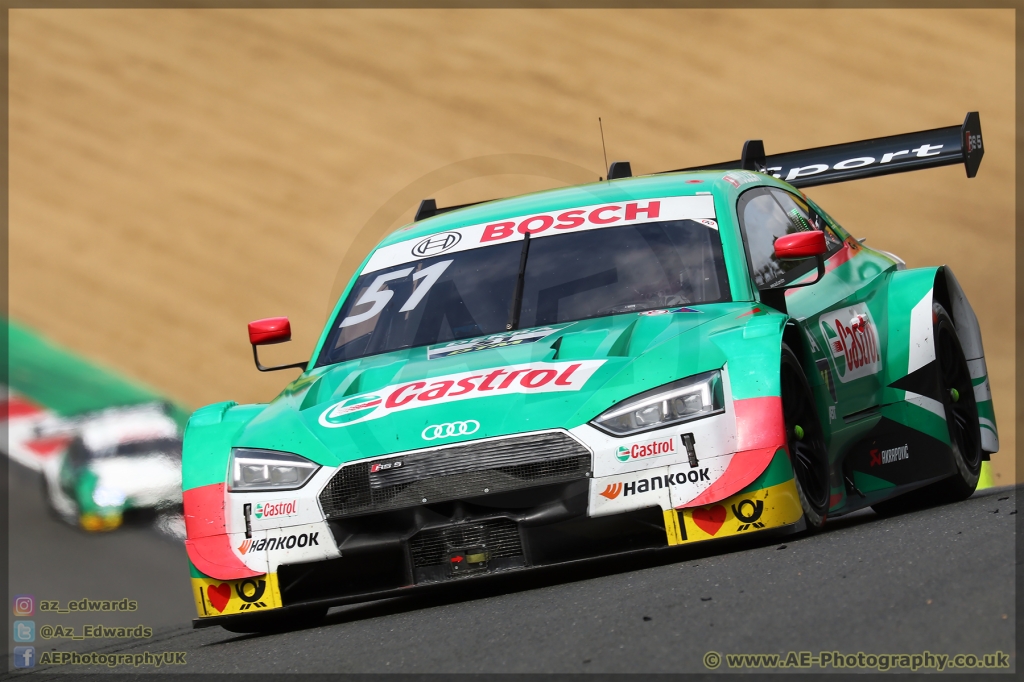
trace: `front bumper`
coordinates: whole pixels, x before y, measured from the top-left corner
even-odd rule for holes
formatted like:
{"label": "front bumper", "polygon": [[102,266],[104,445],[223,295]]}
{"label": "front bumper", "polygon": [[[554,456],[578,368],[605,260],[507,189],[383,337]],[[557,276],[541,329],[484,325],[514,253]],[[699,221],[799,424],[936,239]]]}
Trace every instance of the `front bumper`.
{"label": "front bumper", "polygon": [[652,507],[599,517],[587,517],[587,481],[541,487],[517,493],[429,505],[330,522],[331,532],[342,556],[335,559],[279,565],[277,571],[241,580],[217,580],[192,573],[193,592],[200,617],[192,622],[198,628],[244,619],[273,610],[282,613],[313,607],[336,606],[404,595],[468,580],[626,553],[652,551],[757,533],[783,534],[803,530],[802,511],[791,473],[783,480],[767,471],[764,476],[743,491],[713,505],[677,510]]}

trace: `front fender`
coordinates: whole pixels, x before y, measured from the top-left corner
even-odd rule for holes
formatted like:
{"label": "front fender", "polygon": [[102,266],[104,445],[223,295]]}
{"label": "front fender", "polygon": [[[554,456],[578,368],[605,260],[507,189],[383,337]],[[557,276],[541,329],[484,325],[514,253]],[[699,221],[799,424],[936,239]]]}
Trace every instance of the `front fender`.
{"label": "front fender", "polygon": [[750,484],[767,469],[777,451],[783,450],[788,454],[788,445],[782,408],[780,362],[784,330],[789,316],[762,308],[753,308],[751,312],[739,317],[747,319],[743,324],[711,335],[710,339],[726,355],[736,423],[736,453],[724,475],[688,506],[712,503],[733,495]]}
{"label": "front fender", "polygon": [[195,412],[189,420],[184,435],[182,453],[182,475],[183,505],[187,539],[185,543],[189,559],[194,567],[204,575],[222,580],[253,577],[260,574],[251,570],[236,556],[231,547],[226,527],[226,479],[231,442],[240,429],[263,409],[263,405],[239,406],[232,401],[207,406]]}

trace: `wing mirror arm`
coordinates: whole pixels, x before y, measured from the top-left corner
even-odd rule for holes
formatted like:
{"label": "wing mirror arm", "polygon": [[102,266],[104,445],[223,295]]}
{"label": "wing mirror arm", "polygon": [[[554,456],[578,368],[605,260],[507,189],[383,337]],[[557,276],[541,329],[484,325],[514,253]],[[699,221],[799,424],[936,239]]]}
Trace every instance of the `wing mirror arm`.
{"label": "wing mirror arm", "polygon": [[258,359],[257,344],[252,345],[254,359],[257,369],[262,372],[274,371],[295,368],[305,369],[308,363],[306,362],[302,362],[277,366],[263,366]]}
{"label": "wing mirror arm", "polygon": [[823,231],[808,231],[782,236],[775,241],[775,256],[781,260],[801,260],[812,257],[816,259],[817,271],[817,277],[810,281],[785,285],[762,290],[760,292],[762,302],[784,313],[788,313],[785,298],[786,290],[808,286],[818,283],[825,275],[825,256],[827,249]]}
{"label": "wing mirror arm", "polygon": [[305,369],[308,363],[304,362],[269,367],[261,364],[259,360],[257,346],[262,345],[269,345],[291,341],[291,334],[290,323],[287,317],[259,319],[248,324],[249,339],[252,346],[254,361],[258,370],[262,372],[273,371],[295,368]]}

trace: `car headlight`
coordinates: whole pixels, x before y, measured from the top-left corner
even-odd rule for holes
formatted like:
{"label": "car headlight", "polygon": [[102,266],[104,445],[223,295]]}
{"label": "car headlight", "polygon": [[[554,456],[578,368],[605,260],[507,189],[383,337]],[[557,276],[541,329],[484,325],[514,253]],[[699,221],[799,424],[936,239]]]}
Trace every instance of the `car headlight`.
{"label": "car headlight", "polygon": [[721,374],[718,369],[664,385],[637,395],[615,405],[594,419],[590,424],[614,436],[624,436],[651,430],[716,414],[725,410]]}
{"label": "car headlight", "polygon": [[94,489],[92,497],[95,504],[100,507],[119,507],[123,505],[126,500],[126,494],[121,490],[117,488],[106,486],[98,486]]}
{"label": "car headlight", "polygon": [[244,448],[233,448],[231,453],[229,490],[243,492],[291,490],[301,488],[316,472],[321,466],[303,457],[294,454],[267,450]]}

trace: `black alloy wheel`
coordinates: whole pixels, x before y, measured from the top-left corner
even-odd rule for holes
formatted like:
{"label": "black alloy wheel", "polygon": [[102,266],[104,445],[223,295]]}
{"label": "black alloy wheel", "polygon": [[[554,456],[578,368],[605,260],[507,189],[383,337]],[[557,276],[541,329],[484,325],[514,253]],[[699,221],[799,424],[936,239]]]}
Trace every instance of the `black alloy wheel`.
{"label": "black alloy wheel", "polygon": [[952,320],[941,303],[933,303],[933,335],[935,347],[937,388],[945,413],[952,455],[957,470],[953,476],[893,498],[872,504],[872,509],[881,516],[891,516],[930,506],[963,500],[974,493],[980,477],[982,455],[977,405],[967,363]]}
{"label": "black alloy wheel", "polygon": [[823,433],[811,390],[797,357],[787,345],[782,346],[781,381],[783,412],[789,450],[807,526],[811,529],[820,529],[825,523],[831,494],[828,470],[828,456]]}
{"label": "black alloy wheel", "polygon": [[965,357],[953,323],[946,311],[940,304],[936,303],[933,307],[936,353],[940,387],[954,460],[957,466],[957,474],[936,486],[937,501],[945,502],[965,499],[973,493],[977,486],[980,476],[982,457],[980,426],[974,389]]}

